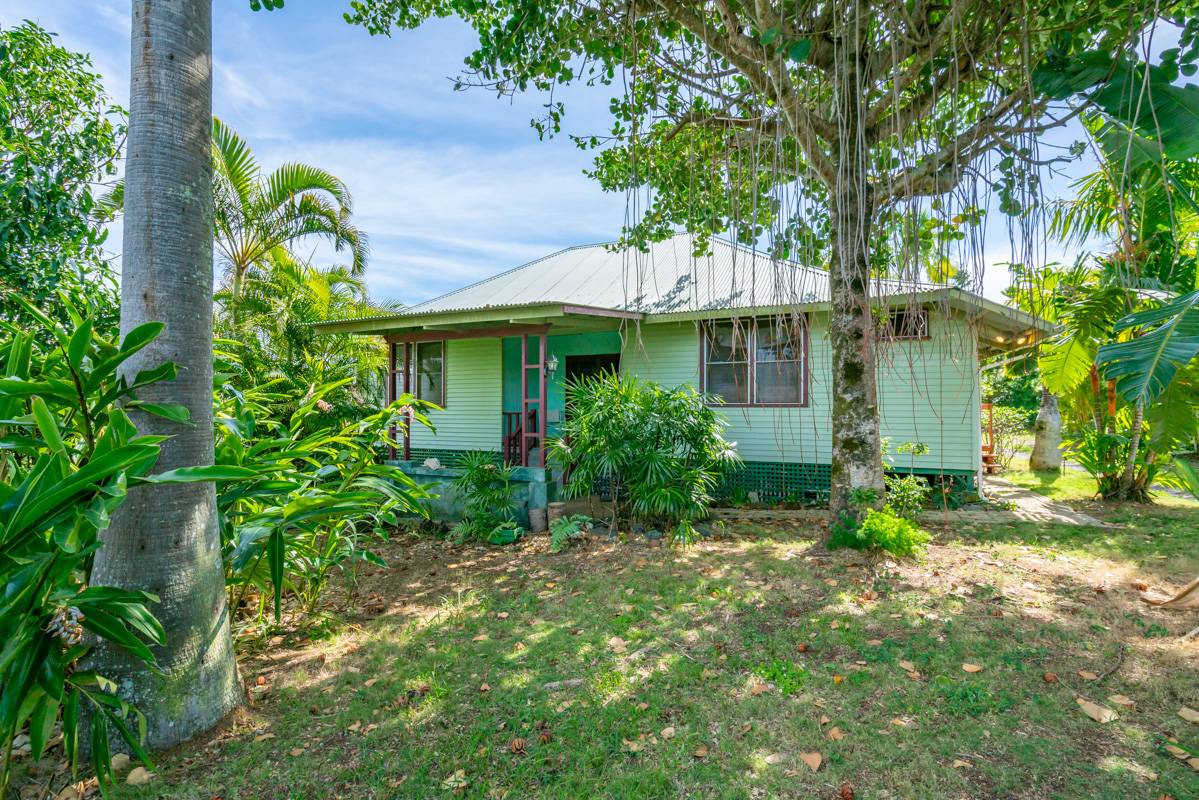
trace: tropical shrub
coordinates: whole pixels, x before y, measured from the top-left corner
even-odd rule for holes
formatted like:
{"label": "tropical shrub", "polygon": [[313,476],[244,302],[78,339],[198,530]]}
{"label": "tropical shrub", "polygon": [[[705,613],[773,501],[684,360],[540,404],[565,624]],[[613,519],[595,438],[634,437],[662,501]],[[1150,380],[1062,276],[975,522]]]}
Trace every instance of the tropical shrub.
{"label": "tropical shrub", "polygon": [[[1076,437],[1067,442],[1067,451],[1095,481],[1098,496],[1111,497],[1119,493],[1121,480],[1127,466],[1131,447],[1131,437],[1118,433],[1107,432],[1084,426]],[[1140,449],[1134,456],[1133,462],[1135,479],[1130,499],[1148,500],[1148,488],[1156,478],[1160,467],[1150,460],[1153,456]]]}
{"label": "tropical shrub", "polygon": [[155,659],[151,646],[164,644],[164,630],[147,608],[158,599],[150,593],[89,584],[90,562],[101,545],[98,537],[131,488],[144,483],[212,479],[219,471],[204,467],[152,475],[163,437],[138,435],[127,409],[186,421],[185,408],[138,401],[137,389],[175,376],[175,365],[167,363],[128,379],[117,374],[122,363],[153,340],[163,328],[158,322],[141,325],[117,343],[96,331],[90,321],[79,321],[72,333],[42,313],[34,304],[18,298],[26,318],[38,321],[41,330],[23,330],[7,323],[0,353],[0,569],[0,707],[0,739],[4,749],[0,796],[8,783],[13,738],[25,727],[35,759],[43,753],[61,717],[64,753],[73,771],[78,761],[80,728],[86,719],[93,765],[105,792],[111,776],[108,754],[110,732],[114,732],[145,765],[152,766],[141,746],[145,726],[137,710],[118,696],[116,684],[86,666],[86,657],[98,639],[123,648],[152,667]]}
{"label": "tropical shrub", "polygon": [[714,399],[686,386],[668,389],[657,384],[609,374],[580,379],[567,386],[572,409],[561,429],[561,437],[549,443],[553,460],[570,474],[564,490],[569,498],[590,494],[598,484],[610,493],[613,521],[629,517],[674,530],[676,539],[690,527],[690,521],[705,517],[714,487],[725,470],[740,462],[733,445],[723,437],[725,425],[712,406]]}
{"label": "tropical shrub", "polygon": [[470,540],[484,541],[496,544],[509,544],[519,538],[523,531],[515,522],[515,512],[517,507],[516,488],[512,481],[516,466],[496,464],[493,454],[481,451],[463,453],[456,466],[463,472],[452,483],[466,501],[463,517],[450,531],[452,541],[460,543]]}
{"label": "tropical shrub", "polygon": [[[426,515],[422,502],[429,495],[398,468],[381,463],[382,448],[392,443],[389,428],[415,423],[427,424],[421,401],[405,396],[386,409],[339,428],[310,423],[323,412],[324,396],[340,388],[342,381],[313,388],[298,399],[296,410],[285,420],[270,419],[270,409],[290,399],[263,387],[242,393],[228,380],[218,389],[216,464],[248,472],[252,476],[224,486],[218,494],[218,509],[231,607],[263,621],[269,597],[276,622],[280,619],[284,595],[293,595],[303,613],[314,613],[333,573],[363,562],[385,565],[368,543],[386,537],[388,527],[397,524],[397,514]],[[256,610],[249,606],[249,598],[257,598]]]}
{"label": "tropical shrub", "polygon": [[929,540],[928,534],[911,521],[895,514],[889,509],[878,510],[869,508],[860,522],[850,524],[844,517],[832,525],[828,546],[831,550],[843,547],[854,549],[884,551],[899,558],[917,554]]}
{"label": "tropical shrub", "polygon": [[925,478],[915,475],[887,475],[885,479],[886,485],[886,508],[895,515],[913,522],[917,520],[931,493],[931,487]]}

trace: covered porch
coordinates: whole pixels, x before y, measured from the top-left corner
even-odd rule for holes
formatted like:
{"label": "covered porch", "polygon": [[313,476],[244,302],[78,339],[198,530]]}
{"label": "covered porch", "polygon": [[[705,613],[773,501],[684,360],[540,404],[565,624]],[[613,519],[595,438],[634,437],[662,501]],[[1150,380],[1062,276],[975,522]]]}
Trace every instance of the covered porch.
{"label": "covered porch", "polygon": [[640,314],[577,306],[552,305],[547,307],[469,312],[456,321],[441,313],[436,321],[392,318],[393,327],[382,334],[388,345],[388,401],[406,393],[431,402],[441,408],[430,416],[435,426],[469,427],[473,437],[453,436],[444,448],[434,445],[438,435],[419,430],[403,431],[402,450],[394,455],[408,461],[436,455],[441,461],[461,450],[463,438],[473,438],[474,448],[494,452],[504,462],[524,467],[547,467],[546,442],[556,434],[568,411],[566,386],[574,379],[603,371],[618,371],[625,327],[640,320]]}

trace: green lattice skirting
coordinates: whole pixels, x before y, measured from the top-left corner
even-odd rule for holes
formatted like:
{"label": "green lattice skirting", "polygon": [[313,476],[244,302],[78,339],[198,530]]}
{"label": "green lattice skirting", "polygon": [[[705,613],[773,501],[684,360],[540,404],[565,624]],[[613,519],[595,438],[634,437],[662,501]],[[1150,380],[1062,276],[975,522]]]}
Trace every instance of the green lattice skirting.
{"label": "green lattice skirting", "polygon": [[[719,500],[735,499],[770,505],[780,503],[820,504],[828,502],[831,480],[831,466],[827,464],[810,464],[745,461],[738,467],[726,473],[715,489],[715,497]],[[893,472],[900,474],[914,473],[927,476],[934,488],[940,487],[944,505],[954,508],[970,500],[974,493],[975,472],[956,470],[920,469],[908,470],[898,469]],[[425,448],[411,448],[411,460],[420,462],[435,456],[446,467],[455,466],[465,450]],[[595,494],[606,499],[610,488],[606,481],[597,481],[594,490]],[[502,454],[495,451],[494,456],[498,465]]]}

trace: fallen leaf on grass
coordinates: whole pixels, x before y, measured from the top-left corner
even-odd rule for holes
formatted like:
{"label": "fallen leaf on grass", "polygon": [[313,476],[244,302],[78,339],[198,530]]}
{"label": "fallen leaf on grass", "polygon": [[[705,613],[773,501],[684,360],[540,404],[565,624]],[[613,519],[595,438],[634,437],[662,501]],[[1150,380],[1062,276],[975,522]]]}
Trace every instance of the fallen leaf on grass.
{"label": "fallen leaf on grass", "polygon": [[953,769],[964,769],[972,767],[972,763],[971,762],[959,759],[955,759],[952,764]]}
{"label": "fallen leaf on grass", "polygon": [[290,757],[298,757],[304,754],[305,748],[301,747],[292,748],[289,752]]}
{"label": "fallen leaf on grass", "polygon": [[840,685],[844,680],[844,676],[839,674],[833,676],[833,681],[835,685]]}
{"label": "fallen leaf on grass", "polygon": [[472,642],[478,642],[487,641],[489,638],[487,634],[482,633],[472,638]]}
{"label": "fallen leaf on grass", "polygon": [[766,756],[763,760],[767,764],[772,765],[780,763],[785,760],[784,754],[776,752]]}
{"label": "fallen leaf on grass", "polygon": [[479,693],[488,693],[491,689],[490,685],[486,683],[482,683],[479,688]]}
{"label": "fallen leaf on grass", "polygon": [[627,644],[620,636],[613,636],[608,641],[608,646],[615,654],[624,654],[627,650]]}
{"label": "fallen leaf on grass", "polygon": [[917,671],[916,667],[913,662],[906,660],[902,660],[897,663],[906,672],[911,673]]}
{"label": "fallen leaf on grass", "polygon": [[903,719],[899,718],[893,718],[891,721],[891,725],[898,727],[905,727],[909,726],[909,722]]}
{"label": "fallen leaf on grass", "polygon": [[867,645],[874,646],[880,646],[884,644],[883,640],[879,639],[871,639],[866,642]]}
{"label": "fallen leaf on grass", "polygon": [[371,687],[377,683],[379,679],[378,677],[374,677],[364,681],[363,686],[367,688]]}
{"label": "fallen leaf on grass", "polygon": [[1078,676],[1085,680],[1089,681],[1093,681],[1098,680],[1098,675],[1092,671],[1081,670],[1077,672]]}
{"label": "fallen leaf on grass", "polygon": [[800,757],[803,762],[814,772],[818,771],[822,763],[823,759],[819,752],[801,752]]}
{"label": "fallen leaf on grass", "polygon": [[669,726],[661,730],[660,734],[663,739],[670,739],[675,736],[676,730],[673,726]]}
{"label": "fallen leaf on grass", "polygon": [[819,724],[821,725],[825,725],[831,722],[831,718],[825,714],[820,717]]}
{"label": "fallen leaf on grass", "polygon": [[469,782],[465,774],[465,770],[459,769],[454,772],[443,781],[442,788],[455,791],[462,791],[467,787]]}
{"label": "fallen leaf on grass", "polygon": [[268,733],[264,733],[257,736],[252,740],[256,743],[259,743],[265,741],[276,738],[274,733]]}
{"label": "fallen leaf on grass", "polygon": [[693,756],[698,759],[702,759],[706,758],[709,754],[709,749],[707,745],[701,743],[693,752]]}
{"label": "fallen leaf on grass", "polygon": [[1113,704],[1127,708],[1133,708],[1135,705],[1135,701],[1128,697],[1120,694],[1116,694],[1108,697],[1107,700]]}
{"label": "fallen leaf on grass", "polygon": [[971,663],[963,663],[961,666],[964,671],[968,673],[977,673],[982,671],[983,667],[979,665]]}
{"label": "fallen leaf on grass", "polygon": [[743,736],[749,733],[752,729],[752,723],[744,723],[739,730],[739,734]]}
{"label": "fallen leaf on grass", "polygon": [[1047,683],[1057,683],[1059,680],[1058,676],[1052,672],[1045,672],[1042,677],[1043,681]]}
{"label": "fallen leaf on grass", "polygon": [[1183,707],[1177,712],[1178,716],[1184,720],[1194,724],[1199,724],[1199,711],[1197,711],[1188,707]]}
{"label": "fallen leaf on grass", "polygon": [[636,753],[640,752],[644,749],[644,745],[641,741],[625,739],[622,742],[622,751],[629,753]]}
{"label": "fallen leaf on grass", "polygon": [[770,691],[770,687],[766,684],[762,683],[758,683],[753,686],[750,691],[750,695],[757,696]]}
{"label": "fallen leaf on grass", "polygon": [[1104,724],[1118,719],[1116,712],[1080,697],[1075,699],[1081,710],[1088,716],[1097,722]]}
{"label": "fallen leaf on grass", "polygon": [[829,739],[839,741],[845,738],[844,732],[838,727],[834,727],[829,730],[827,735]]}
{"label": "fallen leaf on grass", "polygon": [[505,620],[509,618],[509,612],[499,612],[495,615],[496,619]]}
{"label": "fallen leaf on grass", "polygon": [[845,780],[840,787],[840,794],[841,800],[855,800],[854,788],[852,784]]}

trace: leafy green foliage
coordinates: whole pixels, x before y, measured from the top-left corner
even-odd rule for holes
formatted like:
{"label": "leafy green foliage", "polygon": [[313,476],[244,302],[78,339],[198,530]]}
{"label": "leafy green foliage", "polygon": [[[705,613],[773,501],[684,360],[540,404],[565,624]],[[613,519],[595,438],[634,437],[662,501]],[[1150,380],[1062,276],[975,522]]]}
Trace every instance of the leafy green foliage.
{"label": "leafy green foliage", "polygon": [[611,492],[614,516],[629,516],[675,529],[683,522],[705,517],[712,492],[723,471],[739,462],[733,445],[722,436],[725,424],[711,405],[712,399],[687,386],[670,389],[631,376],[603,375],[580,379],[567,387],[572,409],[561,429],[561,436],[549,444],[553,460],[571,473],[564,490],[569,498],[590,494],[598,484]]}
{"label": "leafy green foliage", "polygon": [[[147,607],[158,599],[150,593],[88,584],[92,557],[101,545],[98,537],[133,486],[154,481],[206,481],[216,477],[209,468],[196,468],[184,474],[151,475],[163,437],[138,435],[125,409],[186,419],[183,407],[145,404],[137,399],[138,388],[175,377],[175,366],[169,363],[127,379],[118,374],[118,367],[162,332],[162,324],[149,323],[129,332],[121,342],[111,340],[85,319],[69,332],[27,301],[20,300],[24,316],[42,326],[37,332],[6,323],[0,350],[0,537],[0,656],[0,739],[4,748],[0,795],[8,782],[13,737],[26,725],[35,758],[43,754],[57,721],[61,718],[64,749],[73,771],[77,763],[81,722],[87,713],[93,765],[106,795],[109,790],[108,742],[111,729],[147,767],[151,763],[142,748],[144,721],[134,707],[119,697],[114,683],[85,665],[91,645],[85,634],[105,640],[152,666],[155,660],[151,646],[164,644],[164,631]],[[66,304],[62,313],[75,316],[75,308]]]}
{"label": "leafy green foliage", "polygon": [[60,292],[89,305],[93,326],[106,333],[116,328],[116,282],[101,249],[107,235],[103,224],[94,217],[93,183],[114,174],[125,127],[123,111],[109,103],[89,58],[56,45],[51,35],[31,22],[0,31],[0,318],[45,333],[39,324],[15,298],[21,296],[68,328],[72,324],[59,298]]}
{"label": "leafy green foliage", "polygon": [[[1086,427],[1081,430],[1078,436],[1067,442],[1068,452],[1095,481],[1098,493],[1101,497],[1114,497],[1121,493],[1120,481],[1130,455],[1131,437],[1123,434],[1098,430],[1092,427]],[[1148,500],[1148,487],[1156,476],[1157,466],[1148,462],[1145,453],[1142,449],[1135,456],[1134,467],[1139,467],[1132,494],[1133,499]]]}
{"label": "leafy green foliage", "polygon": [[886,507],[895,515],[913,522],[917,520],[927,502],[932,490],[926,478],[915,475],[887,475],[885,479],[886,487]]}
{"label": "leafy green foliage", "polygon": [[847,524],[843,519],[832,525],[828,545],[831,550],[843,547],[860,550],[879,550],[898,557],[905,557],[917,554],[929,540],[929,535],[912,522],[886,509],[881,511],[873,508],[866,510],[865,517],[857,524]]}
{"label": "leafy green foliage", "polygon": [[1030,433],[1026,414],[1019,410],[1005,406],[992,406],[991,429],[994,453],[1000,466],[1005,469],[1009,468],[1016,453],[1021,438]]}
{"label": "leafy green foliage", "polygon": [[473,451],[462,454],[456,466],[463,473],[456,478],[453,485],[462,495],[465,501],[464,517],[451,530],[451,538],[459,543],[471,540],[485,541],[495,544],[508,544],[517,540],[523,531],[515,523],[517,486],[511,481],[517,466],[496,464],[494,454],[483,451]]}
{"label": "leafy green foliage", "polygon": [[367,546],[370,539],[385,537],[399,514],[424,515],[422,501],[429,495],[398,468],[380,462],[381,448],[394,443],[388,429],[407,424],[427,424],[422,402],[403,396],[393,406],[339,428],[312,422],[323,414],[324,396],[338,388],[337,383],[316,387],[298,399],[298,407],[286,420],[275,420],[268,415],[282,400],[265,386],[241,393],[228,381],[220,388],[216,415],[216,466],[234,479],[218,492],[219,521],[232,609],[250,611],[243,604],[251,592],[257,596],[256,620],[263,621],[269,597],[276,622],[280,619],[284,595],[293,594],[305,613],[314,613],[333,573],[362,562],[382,565],[382,559]]}
{"label": "leafy green foliage", "polygon": [[564,516],[550,522],[549,526],[550,532],[551,552],[555,553],[562,552],[575,540],[585,535],[585,529],[590,526],[591,518],[585,515],[577,514]]}
{"label": "leafy green foliage", "polygon": [[1135,332],[1135,336],[1107,343],[1098,349],[1097,359],[1106,377],[1115,381],[1117,389],[1129,403],[1150,404],[1162,395],[1178,373],[1199,355],[1199,291],[1193,291],[1161,305],[1140,310],[1119,319],[1114,326],[1115,333]]}

